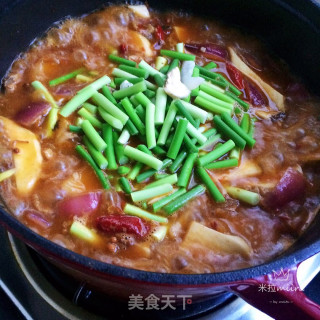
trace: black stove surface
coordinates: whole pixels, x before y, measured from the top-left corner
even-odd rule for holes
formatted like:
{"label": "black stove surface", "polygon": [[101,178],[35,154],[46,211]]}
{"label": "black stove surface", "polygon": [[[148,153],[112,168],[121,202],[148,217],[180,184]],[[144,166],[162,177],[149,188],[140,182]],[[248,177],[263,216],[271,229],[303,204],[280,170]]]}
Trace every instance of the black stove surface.
{"label": "black stove surface", "polygon": [[23,317],[19,310],[8,296],[3,290],[0,290],[0,312],[2,319],[8,319],[23,320],[26,318],[24,317]]}

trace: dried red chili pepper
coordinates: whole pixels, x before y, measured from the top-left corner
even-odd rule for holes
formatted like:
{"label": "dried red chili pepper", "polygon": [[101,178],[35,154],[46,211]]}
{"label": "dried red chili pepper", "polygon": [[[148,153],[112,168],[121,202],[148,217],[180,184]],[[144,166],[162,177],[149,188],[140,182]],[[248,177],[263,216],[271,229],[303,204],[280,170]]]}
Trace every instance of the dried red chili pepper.
{"label": "dried red chili pepper", "polygon": [[242,74],[237,68],[232,65],[228,63],[226,63],[226,69],[231,80],[236,87],[241,90],[242,89],[244,88],[244,83]]}
{"label": "dried red chili pepper", "polygon": [[96,221],[98,229],[102,231],[109,232],[122,232],[132,234],[134,234],[138,236],[143,237],[147,234],[149,230],[149,226],[141,219],[137,217],[124,215],[110,215],[98,217]]}

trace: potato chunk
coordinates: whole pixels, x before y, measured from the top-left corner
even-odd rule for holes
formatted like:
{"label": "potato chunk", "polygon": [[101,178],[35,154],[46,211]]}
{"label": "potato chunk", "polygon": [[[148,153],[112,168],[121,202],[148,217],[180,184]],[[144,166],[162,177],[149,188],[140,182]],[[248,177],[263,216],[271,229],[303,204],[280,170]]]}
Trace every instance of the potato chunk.
{"label": "potato chunk", "polygon": [[16,170],[15,176],[17,188],[18,192],[22,195],[26,195],[31,191],[40,175],[41,171],[42,159],[40,143],[34,133],[26,129],[21,127],[12,121],[4,117],[0,116],[0,123],[2,123],[4,130],[6,135],[10,141],[19,151],[18,153],[13,153],[13,158]]}
{"label": "potato chunk", "polygon": [[189,34],[188,29],[180,26],[174,26],[174,29],[177,36],[180,42],[187,42],[189,39]]}
{"label": "potato chunk", "polygon": [[144,18],[150,18],[150,14],[148,8],[144,5],[129,5],[128,7],[136,14],[141,17]]}
{"label": "potato chunk", "polygon": [[128,30],[126,35],[127,39],[126,40],[129,47],[130,48],[143,54],[148,57],[153,56],[154,52],[151,46],[151,44],[149,40],[137,31]]}
{"label": "potato chunk", "polygon": [[207,227],[197,222],[193,221],[181,245],[185,247],[190,247],[199,245],[220,253],[235,254],[240,254],[245,257],[249,257],[252,251],[251,247],[241,238],[239,236],[229,235],[219,232],[213,229]]}
{"label": "potato chunk", "polygon": [[262,174],[262,170],[260,166],[255,162],[251,160],[243,160],[238,167],[231,169],[226,172],[224,172],[220,173],[217,169],[217,171],[215,171],[215,176],[219,179],[217,180],[232,181],[238,180],[240,179],[250,177],[257,177]]}

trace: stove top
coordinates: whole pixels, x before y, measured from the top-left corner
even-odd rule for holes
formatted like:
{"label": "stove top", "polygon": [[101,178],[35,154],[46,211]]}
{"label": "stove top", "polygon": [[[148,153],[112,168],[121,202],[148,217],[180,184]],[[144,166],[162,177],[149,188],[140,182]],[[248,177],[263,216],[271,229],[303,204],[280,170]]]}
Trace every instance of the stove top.
{"label": "stove top", "polygon": [[[50,264],[22,242],[6,232],[4,229],[0,228],[0,241],[1,245],[0,256],[0,286],[2,290],[0,294],[0,313],[3,319],[18,319],[36,320],[45,318],[47,320],[65,320],[69,319],[80,320],[88,319],[92,320],[109,319],[132,319],[141,318],[141,313],[128,313],[128,306],[112,300],[92,290],[84,283],[80,283],[64,274]],[[225,293],[214,299],[200,304],[194,304],[185,310],[179,310],[149,314],[147,318],[172,320],[187,319],[210,320],[214,319],[239,320],[248,320],[253,319],[266,320],[271,318],[230,293]],[[302,263],[298,272],[298,281],[303,289],[307,286],[320,270],[320,253]],[[311,298],[320,302],[320,276],[307,288],[306,293],[311,293]]]}

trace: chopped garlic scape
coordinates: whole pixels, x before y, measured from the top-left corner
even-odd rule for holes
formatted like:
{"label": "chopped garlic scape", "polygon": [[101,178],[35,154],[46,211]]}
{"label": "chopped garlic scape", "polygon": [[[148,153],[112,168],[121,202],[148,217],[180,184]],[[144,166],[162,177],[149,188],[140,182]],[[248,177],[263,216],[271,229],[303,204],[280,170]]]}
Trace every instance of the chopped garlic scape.
{"label": "chopped garlic scape", "polygon": [[192,77],[193,71],[195,66],[195,62],[193,61],[185,61],[182,63],[181,72],[181,82],[186,85],[186,87],[190,90],[192,90],[198,88],[205,80],[201,77]]}
{"label": "chopped garlic scape", "polygon": [[74,221],[71,226],[70,231],[70,233],[74,236],[90,243],[96,243],[99,241],[99,237],[96,233],[96,232],[88,228],[84,225],[81,223],[77,221]]}
{"label": "chopped garlic scape", "polygon": [[182,99],[188,97],[191,91],[186,87],[186,85],[181,82],[181,80],[180,71],[178,67],[176,67],[167,74],[167,78],[164,89],[167,95],[168,95],[174,99]]}
{"label": "chopped garlic scape", "polygon": [[144,5],[129,5],[128,8],[130,8],[133,12],[141,17],[145,18],[149,18],[150,16],[150,14],[148,8]]}
{"label": "chopped garlic scape", "polygon": [[156,59],[155,65],[155,69],[159,70],[166,65],[167,65],[168,62],[167,59],[161,56],[158,56]]}
{"label": "chopped garlic scape", "polygon": [[166,226],[159,226],[151,235],[153,239],[159,242],[163,241],[163,240],[165,237],[167,233],[168,227]]}
{"label": "chopped garlic scape", "polygon": [[0,173],[0,182],[1,182],[9,178],[13,175],[14,175],[16,170],[15,169],[11,169]]}

